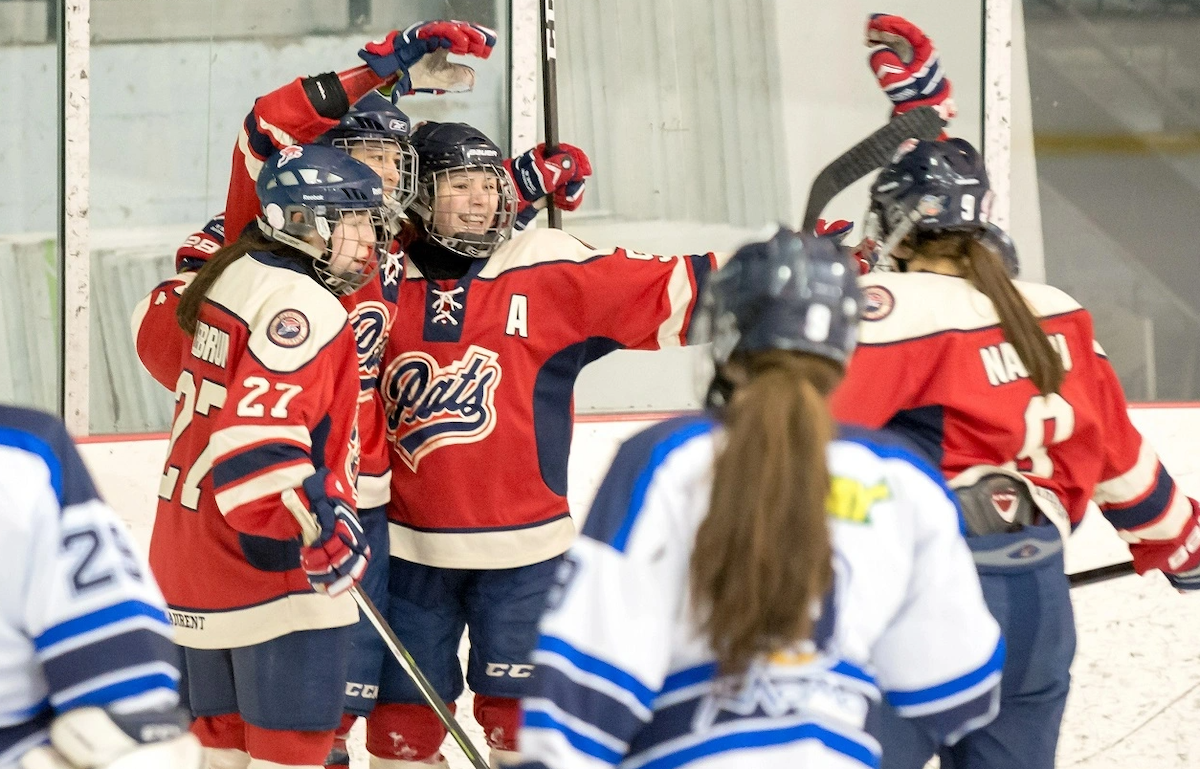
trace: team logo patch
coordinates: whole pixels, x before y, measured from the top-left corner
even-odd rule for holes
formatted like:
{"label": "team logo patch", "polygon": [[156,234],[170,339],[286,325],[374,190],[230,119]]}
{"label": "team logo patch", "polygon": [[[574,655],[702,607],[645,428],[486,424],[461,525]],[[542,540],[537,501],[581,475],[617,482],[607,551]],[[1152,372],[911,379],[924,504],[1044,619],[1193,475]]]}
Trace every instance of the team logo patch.
{"label": "team logo patch", "polygon": [[868,286],[863,290],[864,301],[862,313],[862,319],[866,321],[878,321],[886,317],[892,312],[895,302],[893,295],[889,290],[881,286]]}
{"label": "team logo patch", "polygon": [[1025,559],[1030,558],[1039,554],[1042,550],[1036,545],[1031,543],[1027,543],[1015,552],[1009,554],[1009,558],[1014,559]]}
{"label": "team logo patch", "polygon": [[305,315],[297,309],[287,309],[276,314],[269,324],[267,334],[269,340],[276,345],[287,348],[294,348],[304,343],[308,338],[310,331],[310,325]]}
{"label": "team logo patch", "polygon": [[380,386],[386,411],[388,437],[400,457],[411,470],[416,471],[422,458],[443,446],[481,441],[491,433],[496,423],[494,400],[502,373],[496,352],[471,344],[462,358],[443,367],[430,355],[417,351],[406,353],[391,362],[381,377]]}
{"label": "team logo patch", "polygon": [[1002,489],[991,492],[991,503],[997,512],[1005,521],[1012,522],[1015,516],[1016,508],[1018,497],[1015,491],[1008,489]]}

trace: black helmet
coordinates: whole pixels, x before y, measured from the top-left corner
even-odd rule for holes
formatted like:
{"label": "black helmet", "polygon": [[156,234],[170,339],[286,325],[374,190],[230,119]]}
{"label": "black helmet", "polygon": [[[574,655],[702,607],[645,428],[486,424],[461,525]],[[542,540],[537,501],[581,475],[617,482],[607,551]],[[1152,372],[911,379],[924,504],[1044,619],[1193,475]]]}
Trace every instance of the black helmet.
{"label": "black helmet", "polygon": [[866,228],[867,236],[884,246],[880,257],[884,257],[911,232],[924,233],[982,230],[986,228],[990,212],[992,195],[989,180],[982,158],[968,141],[957,139],[930,142],[911,139],[902,144],[890,164],[882,169],[871,188],[871,199]]}
{"label": "black helmet", "polygon": [[[419,158],[418,194],[409,207],[409,214],[423,223],[425,238],[451,251],[464,256],[479,258],[490,256],[498,246],[511,236],[517,210],[517,195],[504,165],[504,157],[499,147],[478,130],[464,123],[439,123],[427,122],[418,127],[410,138]],[[453,193],[449,184],[452,173],[474,171],[485,171],[488,180],[494,182],[497,201],[495,210],[482,213],[491,220],[485,221],[481,233],[468,230],[446,231],[449,224],[437,220],[448,213],[439,208]],[[437,191],[445,184],[440,197]]]}
{"label": "black helmet", "polygon": [[852,268],[845,254],[831,240],[780,229],[770,240],[741,247],[728,263],[712,277],[705,291],[702,308],[689,336],[691,343],[711,341],[713,361],[720,367],[737,351],[788,350],[814,354],[843,365],[855,347],[862,297],[857,282],[858,269]]}
{"label": "black helmet", "polygon": [[317,143],[336,147],[348,152],[358,149],[386,149],[394,153],[394,160],[399,177],[394,190],[389,187],[385,189],[385,201],[392,218],[391,227],[394,232],[399,227],[399,220],[416,195],[417,179],[417,156],[410,142],[411,122],[406,114],[393,104],[391,100],[373,89],[355,102],[337,124],[319,137]]}

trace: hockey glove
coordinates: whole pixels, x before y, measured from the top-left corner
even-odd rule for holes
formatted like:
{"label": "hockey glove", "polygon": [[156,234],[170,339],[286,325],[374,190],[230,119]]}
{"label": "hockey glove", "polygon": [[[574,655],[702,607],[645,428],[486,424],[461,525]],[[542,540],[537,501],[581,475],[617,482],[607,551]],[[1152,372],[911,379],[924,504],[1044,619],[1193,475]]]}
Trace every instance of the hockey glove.
{"label": "hockey glove", "polygon": [[511,176],[520,199],[517,217],[519,228],[523,228],[545,204],[545,198],[552,195],[556,207],[565,211],[574,211],[581,205],[585,187],[586,178],[592,174],[590,161],[583,149],[561,142],[554,151],[547,153],[544,143],[524,153],[505,161],[505,166]]}
{"label": "hockey glove", "polygon": [[338,497],[337,482],[327,468],[321,468],[303,482],[302,489],[308,508],[314,515],[320,527],[320,535],[315,540],[301,548],[301,564],[314,591],[332,596],[340,595],[362,578],[370,553],[362,527],[350,505]]}
{"label": "hockey glove", "polygon": [[368,43],[357,53],[380,78],[387,78],[394,74],[400,77],[396,87],[402,95],[413,92],[413,84],[409,72],[425,55],[441,48],[448,49],[450,53],[488,58],[497,40],[495,32],[483,26],[467,22],[452,20],[441,20],[415,23],[403,31],[392,31],[382,40]]}
{"label": "hockey glove", "polygon": [[951,84],[942,67],[938,53],[929,39],[919,28],[900,16],[874,13],[869,19],[866,31],[866,43],[871,49],[869,64],[881,88],[893,104],[892,117],[921,106],[933,106],[947,122],[958,113],[951,95]]}
{"label": "hockey glove", "polygon": [[199,231],[189,236],[177,251],[175,260],[176,272],[197,271],[218,250],[223,246],[225,241],[224,222],[224,212],[218,214]]}
{"label": "hockey glove", "polygon": [[832,240],[850,256],[857,267],[860,275],[864,275],[870,272],[872,265],[869,255],[873,247],[872,241],[866,239],[858,246],[852,248],[844,245],[844,240],[854,227],[853,223],[846,220],[836,220],[828,223],[825,219],[818,219],[814,227],[814,234],[819,237],[828,238]]}
{"label": "hockey glove", "polygon": [[1169,541],[1148,540],[1131,544],[1130,548],[1136,572],[1140,574],[1153,569],[1160,569],[1171,584],[1181,591],[1200,590],[1200,506],[1195,499],[1189,499],[1192,509],[1192,515],[1179,536]]}
{"label": "hockey glove", "polygon": [[50,727],[49,745],[34,748],[22,756],[19,763],[20,769],[159,769],[163,767],[174,769],[200,769],[205,766],[204,751],[195,736],[188,732],[188,715],[180,709],[135,712],[130,714],[119,714],[92,705],[69,710],[55,718]]}
{"label": "hockey glove", "polygon": [[830,239],[839,246],[843,245],[845,237],[850,233],[854,226],[852,222],[845,220],[836,220],[829,222],[824,219],[818,219],[814,228],[814,234],[819,237]]}

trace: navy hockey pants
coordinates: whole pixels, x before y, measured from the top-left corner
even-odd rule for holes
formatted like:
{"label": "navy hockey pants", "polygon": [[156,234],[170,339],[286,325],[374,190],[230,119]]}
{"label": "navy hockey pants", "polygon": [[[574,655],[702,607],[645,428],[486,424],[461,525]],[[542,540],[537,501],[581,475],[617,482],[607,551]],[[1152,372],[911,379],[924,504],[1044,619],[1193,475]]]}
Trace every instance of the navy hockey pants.
{"label": "navy hockey pants", "polygon": [[1015,533],[970,537],[966,540],[975,558],[985,600],[1005,636],[1007,651],[1001,682],[1001,707],[994,722],[967,735],[953,746],[939,748],[931,737],[884,705],[873,714],[873,729],[883,748],[882,769],[920,769],[938,751],[943,769],[1053,769],[1055,753],[1070,680],[1069,670],[1075,651],[1075,628],[1059,534],[1053,526],[1036,526]]}
{"label": "navy hockey pants", "polygon": [[[383,663],[390,655],[383,640],[367,618],[360,613],[360,619],[353,628],[351,637],[352,647],[345,693],[345,712],[359,716],[369,715],[376,703]],[[389,539],[386,506],[360,510],[358,514],[365,535],[365,539],[371,550],[371,557],[359,586],[384,617],[388,617]]]}
{"label": "navy hockey pants", "polygon": [[[526,694],[535,668],[529,663],[537,640],[539,623],[561,556],[543,562],[515,568],[482,570],[437,568],[391,557],[389,623],[438,693],[447,702],[452,702],[463,692],[463,675],[457,651],[465,628],[469,628],[470,651],[466,681],[474,693],[496,697],[518,698]],[[424,697],[391,657],[385,658],[380,690],[380,702],[424,705]]]}
{"label": "navy hockey pants", "polygon": [[220,650],[185,649],[191,710],[195,716],[216,716],[239,713],[244,721],[260,728],[287,731],[321,731],[333,729],[340,723],[352,626],[331,629],[299,631],[251,646]]}

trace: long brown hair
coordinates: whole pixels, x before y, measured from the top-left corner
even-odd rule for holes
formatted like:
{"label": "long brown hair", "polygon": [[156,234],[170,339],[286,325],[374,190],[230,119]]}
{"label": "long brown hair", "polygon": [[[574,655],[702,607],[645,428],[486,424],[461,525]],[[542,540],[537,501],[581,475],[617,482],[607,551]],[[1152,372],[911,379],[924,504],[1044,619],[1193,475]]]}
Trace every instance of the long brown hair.
{"label": "long brown hair", "polygon": [[811,638],[817,605],[833,584],[832,548],[825,514],[830,484],[825,451],[836,429],[825,398],[841,379],[842,369],[831,360],[801,353],[774,350],[737,355],[720,371],[734,386],[733,394],[720,416],[724,426],[724,443],[716,459],[709,513],[698,530],[690,567],[695,606],[722,673],[742,673],[756,656]]}
{"label": "long brown hair", "polygon": [[212,286],[227,267],[249,251],[261,251],[273,253],[300,253],[289,246],[270,240],[254,226],[246,230],[238,240],[219,249],[204,264],[182,294],[176,312],[177,323],[190,336],[194,336],[201,306]]}
{"label": "long brown hair", "polygon": [[1009,277],[1001,257],[993,248],[978,240],[975,234],[952,232],[914,238],[910,246],[915,253],[926,257],[952,259],[960,264],[963,276],[978,290],[990,299],[996,310],[1005,339],[1013,346],[1034,384],[1043,396],[1060,391],[1065,375],[1062,359],[1049,342],[1030,306]]}

